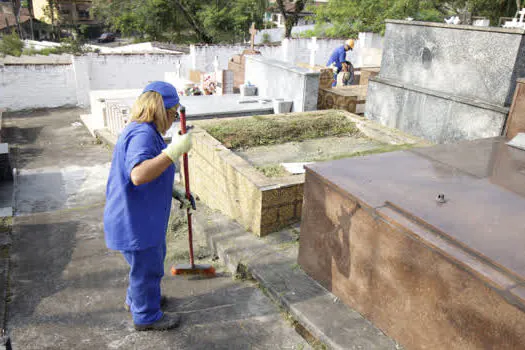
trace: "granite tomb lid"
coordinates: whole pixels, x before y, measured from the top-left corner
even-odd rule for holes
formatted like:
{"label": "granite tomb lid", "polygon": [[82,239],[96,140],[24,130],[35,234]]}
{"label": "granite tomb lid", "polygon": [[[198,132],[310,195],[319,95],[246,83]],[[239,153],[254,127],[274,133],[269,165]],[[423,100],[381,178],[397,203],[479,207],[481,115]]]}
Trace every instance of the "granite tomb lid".
{"label": "granite tomb lid", "polygon": [[[390,206],[398,209],[463,247],[467,247],[495,265],[520,279],[525,279],[525,151],[508,146],[503,138],[492,138],[481,140],[417,149],[358,158],[345,159],[306,166],[311,171],[328,183],[358,199],[362,206],[376,208]],[[440,203],[435,199],[440,194],[444,194],[446,203]]]}

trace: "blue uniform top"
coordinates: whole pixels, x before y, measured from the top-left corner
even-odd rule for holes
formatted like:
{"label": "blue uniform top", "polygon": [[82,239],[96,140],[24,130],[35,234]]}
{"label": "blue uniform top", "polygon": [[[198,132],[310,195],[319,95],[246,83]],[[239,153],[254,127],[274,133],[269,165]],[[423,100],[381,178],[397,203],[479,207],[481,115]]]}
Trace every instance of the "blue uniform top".
{"label": "blue uniform top", "polygon": [[336,48],[332,53],[328,61],[327,66],[329,66],[333,63],[335,63],[335,66],[338,68],[339,72],[342,68],[342,63],[346,61],[346,53],[344,45],[341,46]]}
{"label": "blue uniform top", "polygon": [[106,192],[106,203],[104,213],[104,225],[106,244],[109,249],[131,251],[142,250],[160,245],[164,242],[170,213],[175,167],[173,164],[156,179],[146,184],[135,186],[131,180],[131,172],[134,167],[145,160],[156,157],[167,145],[153,123],[142,123],[132,122],[124,129],[115,146]]}

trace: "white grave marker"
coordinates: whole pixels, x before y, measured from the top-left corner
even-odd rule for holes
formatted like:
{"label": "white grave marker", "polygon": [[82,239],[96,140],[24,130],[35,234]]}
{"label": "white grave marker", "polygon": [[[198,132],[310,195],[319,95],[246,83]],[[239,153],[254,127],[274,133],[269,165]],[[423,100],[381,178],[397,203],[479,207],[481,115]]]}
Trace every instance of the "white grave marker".
{"label": "white grave marker", "polygon": [[286,62],[287,61],[288,61],[289,40],[288,38],[284,38],[282,41],[281,45],[282,55],[282,60]]}
{"label": "white grave marker", "polygon": [[312,41],[308,44],[308,48],[310,49],[310,61],[309,63],[311,67],[315,66],[315,61],[316,53],[319,48],[319,46],[317,43],[317,39],[316,37],[312,37]]}
{"label": "white grave marker", "polygon": [[177,78],[181,78],[181,62],[179,59],[176,65],[176,76]]}
{"label": "white grave marker", "polygon": [[219,70],[219,56],[215,56],[213,64],[215,73],[217,73]]}

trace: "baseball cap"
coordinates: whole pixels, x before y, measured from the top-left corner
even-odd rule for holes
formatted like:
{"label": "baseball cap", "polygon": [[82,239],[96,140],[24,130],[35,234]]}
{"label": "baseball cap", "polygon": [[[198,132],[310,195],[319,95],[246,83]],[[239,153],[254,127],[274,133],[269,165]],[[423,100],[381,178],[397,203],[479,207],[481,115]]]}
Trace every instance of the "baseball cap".
{"label": "baseball cap", "polygon": [[155,81],[148,84],[144,89],[142,93],[148,92],[149,91],[153,91],[158,93],[161,95],[166,109],[170,109],[178,104],[180,100],[176,89],[173,85],[166,82],[160,81]]}

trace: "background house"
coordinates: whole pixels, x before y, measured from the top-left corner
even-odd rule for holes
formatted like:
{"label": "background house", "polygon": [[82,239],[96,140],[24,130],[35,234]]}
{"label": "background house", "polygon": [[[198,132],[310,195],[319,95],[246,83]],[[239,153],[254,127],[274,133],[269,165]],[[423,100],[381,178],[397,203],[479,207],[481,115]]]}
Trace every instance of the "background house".
{"label": "background house", "polygon": [[52,1],[46,0],[32,0],[35,18],[42,21],[50,24],[54,21],[58,21],[61,25],[96,24],[94,19],[90,11],[92,4],[92,0],[56,0]]}
{"label": "background house", "polygon": [[[275,0],[269,1],[270,5],[267,10],[265,14],[264,21],[274,23],[278,28],[285,27],[285,23],[284,18],[279,10]],[[308,5],[299,15],[297,26],[307,25],[310,24],[314,24],[316,20],[312,19],[314,13],[308,10]],[[285,8],[286,12],[291,14],[295,12],[295,2],[291,0],[285,0]],[[317,0],[312,2],[314,6],[322,6],[326,4],[329,0]]]}

